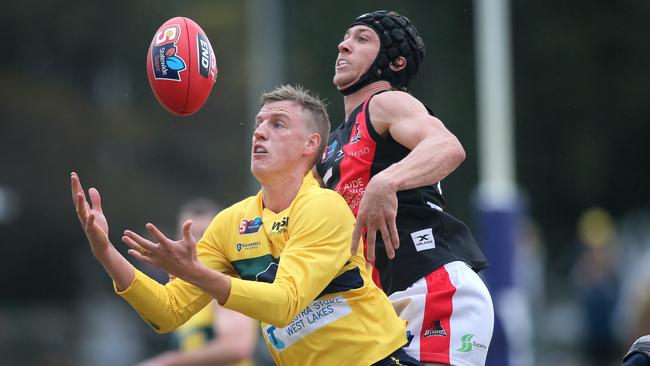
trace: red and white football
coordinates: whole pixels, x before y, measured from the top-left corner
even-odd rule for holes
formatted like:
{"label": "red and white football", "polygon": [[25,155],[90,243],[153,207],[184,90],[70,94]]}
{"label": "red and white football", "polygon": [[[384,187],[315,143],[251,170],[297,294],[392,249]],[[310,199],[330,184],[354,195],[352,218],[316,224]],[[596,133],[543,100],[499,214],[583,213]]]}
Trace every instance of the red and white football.
{"label": "red and white football", "polygon": [[199,110],[208,98],[216,80],[218,71],[215,56],[209,40],[199,25],[187,17],[175,17],[165,22],[158,30],[153,38],[147,56],[147,72],[150,85],[156,98],[167,110],[176,115],[187,116]]}

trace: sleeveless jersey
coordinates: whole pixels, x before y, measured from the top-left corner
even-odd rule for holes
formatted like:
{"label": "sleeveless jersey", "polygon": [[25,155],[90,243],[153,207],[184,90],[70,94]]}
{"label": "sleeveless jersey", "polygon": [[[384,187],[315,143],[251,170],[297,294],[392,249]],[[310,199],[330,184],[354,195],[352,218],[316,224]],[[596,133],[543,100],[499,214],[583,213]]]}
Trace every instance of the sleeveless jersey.
{"label": "sleeveless jersey", "polygon": [[[377,241],[374,266],[379,273],[379,284],[388,295],[398,291],[402,291],[427,274],[447,263],[460,260],[468,264],[477,272],[487,266],[487,262],[467,226],[462,222],[444,211],[445,203],[439,181],[437,184],[397,192],[398,206],[397,219],[397,227],[400,238],[400,246],[394,259],[388,260],[380,233],[377,234]],[[339,193],[346,201],[356,217],[366,186],[373,176],[395,163],[401,160],[409,154],[410,150],[397,142],[390,136],[382,137],[375,130],[370,120],[368,107],[371,97],[353,111],[348,119],[331,133],[327,147],[316,167],[325,185]]]}

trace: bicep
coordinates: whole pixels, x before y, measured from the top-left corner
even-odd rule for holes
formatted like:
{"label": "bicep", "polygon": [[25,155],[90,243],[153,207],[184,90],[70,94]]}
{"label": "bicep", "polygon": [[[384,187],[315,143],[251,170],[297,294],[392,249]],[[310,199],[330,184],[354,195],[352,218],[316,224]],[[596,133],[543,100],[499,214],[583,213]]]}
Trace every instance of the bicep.
{"label": "bicep", "polygon": [[412,150],[422,141],[426,139],[442,139],[446,140],[455,138],[446,128],[441,121],[434,117],[429,115],[420,115],[407,118],[401,118],[396,120],[389,128],[389,132],[393,139],[402,145]]}
{"label": "bicep", "polygon": [[411,150],[413,150],[423,139],[434,139],[455,140],[455,136],[449,131],[439,119],[431,115],[425,106],[415,98],[405,93],[397,92],[391,92],[378,95],[371,101],[370,110],[370,114],[373,125],[380,133],[389,134],[397,142]]}

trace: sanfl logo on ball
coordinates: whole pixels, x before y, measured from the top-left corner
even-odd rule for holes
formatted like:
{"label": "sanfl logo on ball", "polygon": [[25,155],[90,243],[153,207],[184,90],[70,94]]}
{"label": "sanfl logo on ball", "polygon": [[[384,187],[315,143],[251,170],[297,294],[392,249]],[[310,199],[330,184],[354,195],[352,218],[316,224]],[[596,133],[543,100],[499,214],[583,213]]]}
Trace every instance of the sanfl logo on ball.
{"label": "sanfl logo on ball", "polygon": [[154,38],[154,44],[151,49],[151,60],[155,79],[163,79],[181,81],[180,72],[186,69],[185,61],[177,54],[177,50],[176,43],[180,37],[181,29],[178,24],[173,24],[158,32]]}

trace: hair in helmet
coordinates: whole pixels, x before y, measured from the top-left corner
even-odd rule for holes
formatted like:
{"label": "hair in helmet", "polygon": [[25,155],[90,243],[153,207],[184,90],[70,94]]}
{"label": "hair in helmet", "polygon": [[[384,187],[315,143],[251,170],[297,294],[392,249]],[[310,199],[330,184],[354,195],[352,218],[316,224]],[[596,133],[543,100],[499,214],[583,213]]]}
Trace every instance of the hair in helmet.
{"label": "hair in helmet", "polygon": [[[393,88],[406,91],[407,84],[414,78],[425,55],[425,45],[414,24],[407,18],[393,11],[380,10],[358,16],[350,26],[363,25],[367,26],[374,30],[380,41],[380,48],[376,58],[364,75],[353,85],[340,91],[343,95],[348,95],[357,91],[363,87],[379,80],[384,80],[389,82]],[[401,56],[406,59],[406,66],[398,71],[393,71],[389,65]]]}

